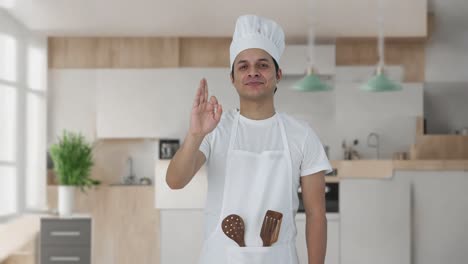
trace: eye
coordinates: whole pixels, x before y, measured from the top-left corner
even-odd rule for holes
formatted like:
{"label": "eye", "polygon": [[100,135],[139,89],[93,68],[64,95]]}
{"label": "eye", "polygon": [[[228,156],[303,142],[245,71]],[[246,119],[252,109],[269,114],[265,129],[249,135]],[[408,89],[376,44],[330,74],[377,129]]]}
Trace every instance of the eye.
{"label": "eye", "polygon": [[267,68],[270,66],[266,63],[261,63],[260,66],[262,68]]}
{"label": "eye", "polygon": [[247,69],[247,65],[243,64],[245,65],[241,65],[239,68],[239,70],[243,70]]}

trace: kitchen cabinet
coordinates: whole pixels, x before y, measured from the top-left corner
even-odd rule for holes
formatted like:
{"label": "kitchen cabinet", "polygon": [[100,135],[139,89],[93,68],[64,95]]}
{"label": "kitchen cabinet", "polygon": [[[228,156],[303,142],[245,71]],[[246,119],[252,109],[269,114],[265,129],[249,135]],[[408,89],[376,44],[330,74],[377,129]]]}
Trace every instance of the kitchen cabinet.
{"label": "kitchen cabinet", "polygon": [[204,166],[199,170],[188,184],[182,189],[172,190],[167,184],[165,179],[168,166],[169,166],[170,160],[157,160],[155,167],[155,205],[157,209],[201,209],[205,208],[205,204],[207,191],[207,176],[206,167]]}
{"label": "kitchen cabinet", "polygon": [[[325,264],[340,264],[340,216],[338,213],[327,213],[327,248],[326,253]],[[308,263],[308,259],[306,243],[305,228],[305,214],[299,212],[296,216],[296,221],[297,233],[296,242],[297,252],[300,264],[304,264]]]}
{"label": "kitchen cabinet", "polygon": [[[75,196],[74,211],[92,218],[92,226],[91,260],[93,264],[125,264],[136,263],[140,264],[159,263],[160,252],[160,212],[154,209],[154,188],[149,186],[108,186],[102,185],[97,188],[91,188],[84,193],[76,189]],[[49,186],[47,192],[49,209],[57,208],[58,202],[58,186]],[[60,221],[66,221],[60,217]]]}
{"label": "kitchen cabinet", "polygon": [[237,99],[234,89],[230,86],[229,72],[227,68],[214,69],[202,68],[193,69],[189,68],[180,69],[176,68],[168,69],[131,69],[127,70],[117,69],[98,70],[97,75],[97,137],[102,138],[182,138],[188,128],[191,108],[201,78],[207,78],[210,95],[215,94],[226,109],[235,105]]}
{"label": "kitchen cabinet", "polygon": [[41,224],[40,247],[40,259],[42,264],[61,263],[68,263],[91,264],[91,217],[80,217],[78,218],[41,218]]}
{"label": "kitchen cabinet", "polygon": [[202,250],[204,238],[204,230],[203,226],[204,216],[202,209],[184,210],[175,209],[165,210],[160,210],[160,260],[159,264],[185,264],[198,263],[199,258]]}
{"label": "kitchen cabinet", "polygon": [[75,69],[59,70],[51,69],[49,72],[49,99],[47,103],[48,113],[47,119],[48,125],[48,144],[54,142],[57,138],[57,136],[62,135],[63,130],[67,130],[79,132],[91,141],[95,140],[96,133],[96,94],[96,80],[97,72],[93,70]]}
{"label": "kitchen cabinet", "polygon": [[352,264],[356,263],[365,264],[377,263],[382,264],[411,264],[411,217],[410,194],[410,185],[405,181],[394,179],[350,179],[342,178],[340,182],[340,214],[341,264]]}

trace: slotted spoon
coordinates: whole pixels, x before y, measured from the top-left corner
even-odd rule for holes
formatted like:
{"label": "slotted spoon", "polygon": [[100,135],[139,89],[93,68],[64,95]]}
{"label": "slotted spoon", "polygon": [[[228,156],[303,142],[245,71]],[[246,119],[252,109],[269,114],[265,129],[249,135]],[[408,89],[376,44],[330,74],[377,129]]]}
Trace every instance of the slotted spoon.
{"label": "slotted spoon", "polygon": [[270,246],[278,240],[281,224],[283,215],[282,214],[282,213],[271,210],[268,210],[265,215],[261,230],[260,237],[262,238],[263,244],[264,247],[268,247]]}
{"label": "slotted spoon", "polygon": [[224,218],[222,222],[222,229],[225,234],[231,239],[235,241],[240,247],[245,247],[244,234],[245,228],[243,220],[240,216],[235,214],[231,214]]}

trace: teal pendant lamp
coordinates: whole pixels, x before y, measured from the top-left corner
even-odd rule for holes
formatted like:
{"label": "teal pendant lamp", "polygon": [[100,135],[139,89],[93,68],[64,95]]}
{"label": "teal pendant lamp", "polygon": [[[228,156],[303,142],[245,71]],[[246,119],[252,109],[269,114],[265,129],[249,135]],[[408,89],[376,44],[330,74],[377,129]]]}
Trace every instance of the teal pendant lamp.
{"label": "teal pendant lamp", "polygon": [[376,92],[397,91],[402,90],[402,86],[398,83],[395,82],[391,80],[385,75],[383,71],[383,67],[378,67],[376,74],[366,83],[361,86],[361,90],[371,92]]}
{"label": "teal pendant lamp", "polygon": [[[312,21],[309,27],[307,55],[308,55],[308,66],[306,76],[297,82],[293,86],[293,90],[297,91],[306,92],[313,92],[328,91],[332,89],[330,85],[322,81],[319,76],[313,65],[314,65],[314,54],[315,56],[314,49],[315,40],[314,31],[314,22]],[[314,0],[310,0],[311,8],[311,20],[312,20],[316,17],[313,13],[315,10],[315,5]]]}
{"label": "teal pendant lamp", "polygon": [[307,92],[311,92],[328,91],[332,89],[331,86],[321,80],[312,67],[309,67],[307,71],[307,75],[299,81],[294,84],[293,89],[297,91]]}
{"label": "teal pendant lamp", "polygon": [[398,91],[402,90],[402,86],[398,83],[391,80],[385,75],[384,68],[384,45],[383,22],[383,0],[379,0],[379,14],[378,18],[379,26],[378,49],[379,56],[379,60],[376,73],[369,81],[361,86],[360,89],[364,91],[371,92],[381,92]]}

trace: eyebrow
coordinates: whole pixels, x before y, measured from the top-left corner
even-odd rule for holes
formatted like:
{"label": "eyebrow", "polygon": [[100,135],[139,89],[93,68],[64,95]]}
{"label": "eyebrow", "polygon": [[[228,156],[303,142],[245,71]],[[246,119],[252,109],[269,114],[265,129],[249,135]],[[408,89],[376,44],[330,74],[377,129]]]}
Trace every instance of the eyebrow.
{"label": "eyebrow", "polygon": [[[256,61],[258,62],[271,62],[266,58],[261,58]],[[237,62],[237,64],[246,63],[248,63],[248,61],[246,60],[241,60]]]}

